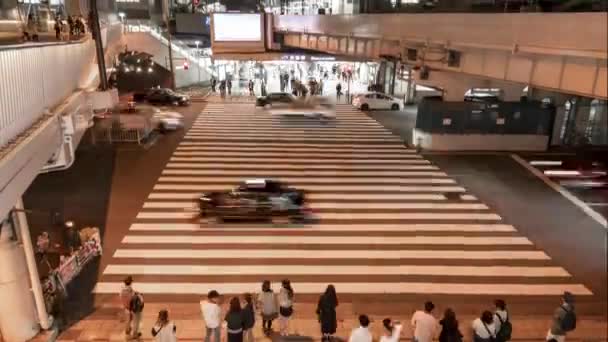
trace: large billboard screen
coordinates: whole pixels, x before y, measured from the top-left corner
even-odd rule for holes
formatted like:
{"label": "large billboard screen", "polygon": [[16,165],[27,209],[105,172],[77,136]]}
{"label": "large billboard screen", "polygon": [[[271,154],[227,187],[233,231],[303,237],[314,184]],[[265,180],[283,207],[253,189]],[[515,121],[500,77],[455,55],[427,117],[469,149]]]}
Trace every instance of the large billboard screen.
{"label": "large billboard screen", "polygon": [[261,14],[252,14],[228,13],[224,14],[220,13],[215,13],[213,16],[213,25],[214,41],[221,42],[253,42],[262,41],[262,35]]}

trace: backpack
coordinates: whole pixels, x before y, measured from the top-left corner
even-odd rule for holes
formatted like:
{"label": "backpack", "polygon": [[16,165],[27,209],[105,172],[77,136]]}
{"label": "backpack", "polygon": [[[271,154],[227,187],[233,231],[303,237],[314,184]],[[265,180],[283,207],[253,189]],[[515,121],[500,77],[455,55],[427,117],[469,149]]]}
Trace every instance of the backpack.
{"label": "backpack", "polygon": [[560,326],[563,331],[566,332],[572,331],[576,329],[576,315],[573,310],[569,310],[565,308],[562,306],[560,306],[561,309],[565,311],[565,313],[560,323]]}
{"label": "backpack", "polygon": [[144,302],[143,295],[140,293],[136,292],[133,296],[130,303],[130,310],[135,313],[139,313],[143,311],[144,306]]}
{"label": "backpack", "polygon": [[511,339],[512,331],[512,325],[510,321],[509,320],[508,313],[505,321],[504,322],[498,313],[497,312],[495,315],[501,323],[500,329],[497,333],[496,336],[496,340],[499,342],[503,342],[508,341]]}

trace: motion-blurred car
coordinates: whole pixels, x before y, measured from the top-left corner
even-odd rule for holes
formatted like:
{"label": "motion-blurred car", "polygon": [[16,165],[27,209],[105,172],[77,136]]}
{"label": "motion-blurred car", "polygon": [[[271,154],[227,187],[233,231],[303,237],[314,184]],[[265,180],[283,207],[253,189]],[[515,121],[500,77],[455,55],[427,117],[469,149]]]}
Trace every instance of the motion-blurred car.
{"label": "motion-blurred car", "polygon": [[173,90],[166,88],[153,88],[148,91],[142,98],[141,94],[135,94],[134,97],[135,100],[146,100],[150,103],[164,105],[185,106],[190,103],[190,99],[188,95],[175,92]]}
{"label": "motion-blurred car", "polygon": [[276,107],[286,107],[293,103],[297,101],[297,98],[292,95],[292,94],[284,92],[277,92],[275,93],[271,93],[266,96],[261,96],[256,99],[256,106],[261,107],[269,108]]}
{"label": "motion-blurred car", "polygon": [[177,112],[169,111],[163,111],[157,110],[152,117],[152,122],[155,128],[162,132],[173,131],[184,127],[183,119],[183,115]]}
{"label": "motion-blurred car", "polygon": [[365,111],[369,110],[382,109],[398,110],[402,108],[402,101],[398,99],[382,93],[376,92],[372,92],[368,93],[360,94],[355,96],[352,103],[357,108]]}
{"label": "motion-blurred car", "polygon": [[335,104],[327,98],[312,97],[305,100],[298,100],[286,106],[274,106],[267,110],[271,115],[284,116],[301,116],[314,118],[323,120],[336,118]]}
{"label": "motion-blurred car", "polygon": [[301,217],[305,199],[303,191],[289,187],[280,181],[263,179],[253,179],[245,181],[232,190],[206,193],[200,196],[199,205],[201,217],[206,218],[214,218],[218,221],[233,219],[260,220],[273,220],[281,219],[285,222],[293,221]]}

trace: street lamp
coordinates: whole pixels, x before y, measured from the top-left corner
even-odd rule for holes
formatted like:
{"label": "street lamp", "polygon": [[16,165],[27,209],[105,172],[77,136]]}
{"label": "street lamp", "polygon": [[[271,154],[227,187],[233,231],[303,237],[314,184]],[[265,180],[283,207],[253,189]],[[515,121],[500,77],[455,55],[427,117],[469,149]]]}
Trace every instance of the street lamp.
{"label": "street lamp", "polygon": [[119,12],[118,15],[120,18],[123,25],[123,33],[126,32],[126,22],[125,17],[126,19],[126,14],[123,12]]}

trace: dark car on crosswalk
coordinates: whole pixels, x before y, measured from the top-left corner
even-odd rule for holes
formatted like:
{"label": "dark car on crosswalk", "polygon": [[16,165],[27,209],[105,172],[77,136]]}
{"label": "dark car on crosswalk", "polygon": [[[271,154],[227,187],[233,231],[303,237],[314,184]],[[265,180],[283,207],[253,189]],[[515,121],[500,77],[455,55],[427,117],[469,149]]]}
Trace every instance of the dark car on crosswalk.
{"label": "dark car on crosswalk", "polygon": [[280,222],[292,222],[301,219],[305,202],[304,192],[288,186],[280,181],[263,179],[253,179],[245,181],[231,190],[205,193],[199,197],[199,205],[201,217],[221,222],[227,220],[268,220]]}

